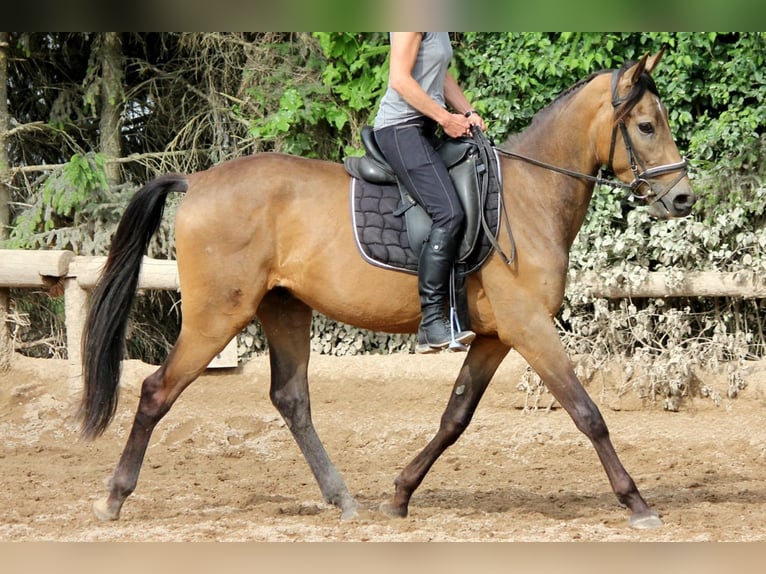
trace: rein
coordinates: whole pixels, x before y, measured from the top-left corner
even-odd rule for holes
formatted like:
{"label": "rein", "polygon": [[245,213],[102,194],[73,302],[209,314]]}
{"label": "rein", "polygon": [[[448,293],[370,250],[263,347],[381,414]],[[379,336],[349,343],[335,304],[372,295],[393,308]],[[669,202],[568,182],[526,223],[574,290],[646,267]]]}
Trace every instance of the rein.
{"label": "rein", "polygon": [[633,183],[629,184],[623,182],[619,180],[602,177],[603,169],[599,171],[599,175],[595,176],[571,170],[551,164],[514,152],[499,148],[495,148],[498,153],[504,156],[524,161],[527,163],[572,177],[591,181],[598,185],[607,184],[611,186],[631,190],[633,189]]}
{"label": "rein", "polygon": [[[688,162],[685,158],[678,162],[647,169],[636,153],[625,124],[624,119],[620,119],[614,127],[612,133],[609,161],[606,167],[602,166],[597,175],[586,174],[558,166],[511,151],[495,148],[498,153],[507,157],[518,159],[530,164],[571,177],[590,181],[597,185],[606,185],[627,190],[626,196],[630,196],[653,203],[663,198],[687,173]],[[613,172],[612,166],[618,127],[622,135],[634,180],[628,184],[613,177],[604,177],[605,172]],[[652,194],[650,180],[659,176],[677,171],[681,173],[659,194]],[[612,105],[615,110],[625,100],[617,95],[617,84],[622,71],[614,70],[612,74]],[[647,193],[641,194],[638,189],[644,185],[648,185],[651,190]]]}

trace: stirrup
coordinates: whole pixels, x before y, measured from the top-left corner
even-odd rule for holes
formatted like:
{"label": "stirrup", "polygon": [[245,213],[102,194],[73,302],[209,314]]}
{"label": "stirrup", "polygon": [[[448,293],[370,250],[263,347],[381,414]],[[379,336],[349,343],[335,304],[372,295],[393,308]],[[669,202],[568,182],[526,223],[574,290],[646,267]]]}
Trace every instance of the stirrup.
{"label": "stirrup", "polygon": [[[460,324],[455,302],[454,283],[454,268],[453,266],[451,278],[452,279],[450,287],[450,326],[451,340],[448,346],[448,349],[453,352],[467,352],[469,346],[458,340],[455,335],[463,333],[471,336],[468,340],[469,345],[475,338],[475,334],[471,331],[463,331]],[[467,337],[463,337],[464,341]]]}
{"label": "stirrup", "polygon": [[465,344],[457,340],[456,333],[460,333],[461,331],[455,307],[451,306],[450,309],[450,326],[451,340],[448,346],[448,349],[453,352],[466,352],[468,348]]}
{"label": "stirrup", "polygon": [[467,352],[468,348],[467,346],[453,338],[448,347],[448,350],[452,352]]}

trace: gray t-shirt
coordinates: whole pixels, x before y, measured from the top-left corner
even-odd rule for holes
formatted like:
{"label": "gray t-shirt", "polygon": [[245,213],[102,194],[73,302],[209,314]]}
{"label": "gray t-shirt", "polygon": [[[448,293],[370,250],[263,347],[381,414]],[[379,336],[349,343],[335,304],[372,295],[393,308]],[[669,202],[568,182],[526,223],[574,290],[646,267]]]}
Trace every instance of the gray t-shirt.
{"label": "gray t-shirt", "polygon": [[[448,32],[425,32],[423,36],[415,63],[412,72],[412,76],[431,97],[441,105],[446,107],[444,96],[444,79],[450,64],[453,52]],[[423,116],[421,112],[411,106],[394,90],[389,85],[381,101],[374,123],[374,128],[378,129],[402,123],[415,118]]]}

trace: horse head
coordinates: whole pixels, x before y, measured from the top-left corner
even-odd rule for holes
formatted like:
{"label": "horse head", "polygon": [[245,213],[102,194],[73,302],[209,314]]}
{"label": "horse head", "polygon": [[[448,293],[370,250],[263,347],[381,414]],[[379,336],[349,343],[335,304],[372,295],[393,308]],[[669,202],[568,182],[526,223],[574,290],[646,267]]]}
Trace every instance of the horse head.
{"label": "horse head", "polygon": [[652,56],[646,54],[636,63],[632,63],[612,72],[611,81],[611,101],[613,116],[610,137],[601,139],[599,146],[602,150],[609,148],[607,167],[622,181],[627,183],[631,194],[646,204],[653,216],[663,219],[688,216],[696,199],[687,174],[687,162],[679,153],[669,126],[667,109],[661,101],[656,87],[650,75],[662,57],[664,50]]}

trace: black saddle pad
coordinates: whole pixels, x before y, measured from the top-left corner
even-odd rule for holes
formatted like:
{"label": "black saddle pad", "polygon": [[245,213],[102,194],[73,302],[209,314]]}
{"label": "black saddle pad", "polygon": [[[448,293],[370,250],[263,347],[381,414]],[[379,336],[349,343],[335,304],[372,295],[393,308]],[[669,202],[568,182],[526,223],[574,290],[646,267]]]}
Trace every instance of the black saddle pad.
{"label": "black saddle pad", "polygon": [[[365,260],[374,265],[393,270],[417,274],[418,258],[409,245],[405,215],[394,215],[401,202],[401,196],[396,185],[377,185],[352,176],[351,181],[351,204],[355,237],[358,249]],[[467,275],[479,269],[489,256],[492,246],[484,231],[480,231],[480,240],[476,242],[476,247],[456,269],[460,274]],[[493,238],[497,237],[500,218],[501,197],[498,189],[491,186],[487,193],[484,208],[486,221]]]}

